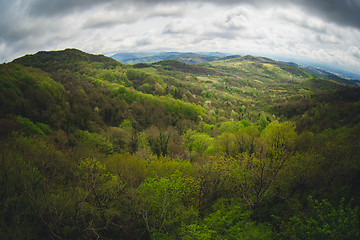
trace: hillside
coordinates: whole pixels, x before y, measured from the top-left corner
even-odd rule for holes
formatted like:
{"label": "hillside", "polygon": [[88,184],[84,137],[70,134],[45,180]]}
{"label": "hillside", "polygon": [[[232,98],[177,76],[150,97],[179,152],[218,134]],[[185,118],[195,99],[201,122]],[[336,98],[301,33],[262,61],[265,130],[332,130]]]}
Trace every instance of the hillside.
{"label": "hillside", "polygon": [[360,88],[338,78],[321,78],[297,66],[279,62],[266,58],[250,56],[237,56],[194,64],[172,60],[126,65],[104,56],[88,54],[75,49],[67,49],[62,51],[41,52],[19,58],[10,63],[0,65],[0,167],[0,231],[6,239],[260,239],[357,239],[360,234],[359,224],[360,188],[358,181],[360,173]]}
{"label": "hillside", "polygon": [[[188,64],[204,63],[222,60],[227,60],[242,57],[239,55],[228,55],[224,53],[217,52],[201,53],[195,53],[189,52],[185,53],[179,52],[136,52],[132,53],[116,53],[110,57],[122,63],[127,64],[131,64],[154,63],[154,62],[172,60],[179,61]],[[332,79],[347,84],[347,85],[358,86],[360,85],[359,80],[359,75],[335,67],[326,66],[322,66],[315,63],[304,63],[301,65],[291,62],[283,61],[279,61],[278,63],[297,67],[317,76],[317,77],[322,78]]]}

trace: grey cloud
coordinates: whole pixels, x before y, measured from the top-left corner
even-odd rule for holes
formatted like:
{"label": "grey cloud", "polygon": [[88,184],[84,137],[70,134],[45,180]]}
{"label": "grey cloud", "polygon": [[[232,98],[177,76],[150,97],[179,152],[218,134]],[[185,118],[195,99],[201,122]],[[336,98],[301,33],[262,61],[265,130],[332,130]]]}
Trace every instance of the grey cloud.
{"label": "grey cloud", "polygon": [[182,0],[175,2],[172,0],[124,0],[120,1],[112,0],[34,0],[32,1],[27,1],[28,13],[33,16],[53,16],[71,13],[77,11],[81,11],[102,5],[109,5],[109,8],[117,8],[131,5],[136,7],[153,6],[166,3],[168,4],[192,3],[212,3],[221,6],[227,5],[246,4],[252,5],[261,8],[273,7],[277,5],[284,6],[291,4],[301,7],[305,11],[320,16],[330,22],[334,22],[338,24],[352,26],[360,29],[360,0],[270,0],[193,0]]}
{"label": "grey cloud", "polygon": [[157,7],[155,6],[149,6],[148,13],[144,16],[145,18],[156,17],[179,17],[183,16],[186,12],[184,6],[180,5],[174,5],[170,4],[168,5],[158,5]]}
{"label": "grey cloud", "polygon": [[102,28],[111,27],[116,25],[122,23],[121,21],[114,19],[100,19],[102,20],[96,19],[97,20],[92,19],[90,20],[89,20],[82,26],[85,28]]}
{"label": "grey cloud", "polygon": [[327,33],[327,27],[323,24],[324,25],[319,25],[315,23],[315,24],[305,19],[303,20],[305,21],[300,22],[298,25],[304,28],[310,29],[311,30],[315,32],[322,33],[324,34]]}
{"label": "grey cloud", "polygon": [[139,47],[144,46],[151,45],[152,41],[150,38],[144,37],[142,38],[141,38],[135,41],[135,42],[134,46]]}
{"label": "grey cloud", "polygon": [[330,22],[333,22],[341,25],[345,25],[355,27],[360,29],[360,0],[271,0],[273,1],[265,0],[212,0],[211,2],[215,3],[219,5],[228,4],[244,4],[244,3],[258,7],[262,7],[266,8],[269,7],[273,7],[277,5],[284,6],[291,5],[295,5],[302,8],[306,12],[317,15]]}
{"label": "grey cloud", "polygon": [[247,4],[255,6],[259,8],[264,8],[273,7],[277,5],[284,6],[294,5],[300,7],[306,12],[319,16],[327,21],[336,23],[340,25],[345,25],[354,27],[360,29],[360,0],[270,0],[213,0],[207,1],[203,0],[193,0],[200,2],[211,2],[215,4],[221,5],[234,4]]}
{"label": "grey cloud", "polygon": [[97,5],[114,1],[112,0],[34,0],[29,3],[28,10],[30,15],[35,16],[53,16],[65,14],[78,10],[83,11],[84,9],[88,9]]}
{"label": "grey cloud", "polygon": [[316,38],[320,43],[325,44],[337,44],[339,43],[339,39],[334,36],[330,35],[321,34],[317,34],[316,37]]}
{"label": "grey cloud", "polygon": [[231,30],[236,30],[245,29],[248,21],[246,14],[245,15],[242,11],[238,11],[238,12],[233,13],[226,16],[225,20],[221,25],[221,27]]}
{"label": "grey cloud", "polygon": [[321,21],[315,21],[308,16],[304,15],[300,17],[295,14],[282,11],[283,12],[278,13],[276,17],[282,20],[286,23],[292,23],[296,25],[305,29],[311,30],[311,31],[324,34],[328,32],[327,25],[325,22]]}
{"label": "grey cloud", "polygon": [[[170,0],[107,0],[33,0],[28,3],[27,9],[29,14],[34,17],[40,16],[43,17],[50,17],[55,16],[64,15],[76,12],[82,12],[96,7],[107,6],[109,10],[127,8],[131,6],[141,9],[142,8],[146,8],[153,7],[161,3],[165,3],[174,4],[174,1]],[[158,12],[157,14],[166,16],[170,14],[165,11],[163,12]],[[187,0],[183,0],[175,3],[177,4],[189,1]]]}
{"label": "grey cloud", "polygon": [[18,12],[22,10],[16,8],[16,1],[6,1],[8,2],[2,1],[0,7],[0,41],[15,40],[20,37],[22,37],[22,33],[18,30],[18,26],[16,26],[18,13]]}
{"label": "grey cloud", "polygon": [[308,11],[313,14],[320,16],[330,22],[334,22],[341,25],[346,25],[358,28],[360,28],[360,0],[348,0],[344,1],[340,0],[307,0],[303,3],[299,4],[302,8]]}
{"label": "grey cloud", "polygon": [[223,39],[232,40],[237,38],[238,36],[232,32],[230,31],[215,31],[217,32],[211,31],[213,32],[208,32],[204,34],[204,38],[208,40],[219,38]]}
{"label": "grey cloud", "polygon": [[109,15],[95,16],[91,16],[88,18],[86,20],[82,26],[82,27],[86,29],[89,28],[106,28],[114,26],[120,24],[129,24],[137,22],[139,20],[139,16],[137,15],[116,14],[111,16]]}
{"label": "grey cloud", "polygon": [[348,52],[354,57],[359,60],[360,58],[360,50],[359,48],[355,46],[351,46],[350,48],[349,46]]}
{"label": "grey cloud", "polygon": [[166,25],[163,31],[164,34],[183,34],[184,32],[184,30],[183,29],[179,29],[176,27],[177,26],[171,23],[170,23]]}
{"label": "grey cloud", "polygon": [[[348,46],[355,46],[359,43],[360,31],[352,28],[360,29],[360,0],[177,0],[57,0],[0,0],[0,58],[7,59],[40,50],[55,49],[66,47],[82,47],[86,50],[92,49],[99,51],[104,48],[110,51],[114,51],[120,46],[137,49],[160,47],[181,48],[185,49],[193,47],[212,48],[238,48],[257,49],[256,43],[259,43],[260,51],[266,48],[274,48],[278,53],[285,50],[298,54],[296,49],[304,49],[303,56],[312,56],[313,49],[322,49],[340,54],[337,58],[345,59],[345,55],[358,60],[360,55],[359,47],[348,48]],[[318,53],[317,56],[331,58],[329,54]],[[360,66],[358,62],[352,59],[351,65]],[[112,37],[122,39],[114,44]],[[95,33],[100,35],[99,39],[92,39]],[[277,45],[271,45],[271,39]],[[261,14],[265,14],[266,18],[262,18]],[[272,13],[276,15],[266,15]]]}
{"label": "grey cloud", "polygon": [[193,33],[197,31],[194,28],[194,23],[190,22],[182,21],[173,21],[169,23],[164,27],[163,32],[165,34],[173,34],[177,35],[184,34],[195,34]]}

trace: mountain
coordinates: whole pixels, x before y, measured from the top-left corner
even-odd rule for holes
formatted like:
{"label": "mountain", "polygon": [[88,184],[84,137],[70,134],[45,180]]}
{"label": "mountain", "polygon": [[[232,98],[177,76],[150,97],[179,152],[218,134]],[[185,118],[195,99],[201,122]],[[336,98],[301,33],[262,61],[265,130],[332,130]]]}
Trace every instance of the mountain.
{"label": "mountain", "polygon": [[314,64],[314,66],[312,66],[320,71],[323,71],[329,73],[329,75],[335,75],[335,76],[343,79],[350,80],[360,81],[360,75],[337,67],[325,65],[320,65]]}
{"label": "mountain", "polygon": [[309,72],[313,73],[319,77],[322,77],[337,80],[345,80],[345,79],[333,73],[317,68],[310,66],[302,66],[302,68]]}
{"label": "mountain", "polygon": [[[174,119],[190,118],[193,124],[197,124],[199,116],[209,122],[216,122],[219,117],[228,120],[240,118],[255,122],[261,114],[271,121],[279,120],[286,116],[290,118],[289,112],[293,111],[299,113],[306,111],[311,104],[295,109],[289,110],[289,99],[297,100],[311,95],[343,88],[347,86],[354,86],[353,82],[337,78],[330,79],[320,78],[314,74],[296,66],[278,62],[268,58],[250,56],[232,57],[221,60],[197,64],[188,64],[173,60],[169,60],[131,66],[122,64],[110,58],[100,55],[91,55],[75,49],[67,49],[63,51],[49,52],[40,52],[34,55],[28,55],[15,60],[10,65],[4,65],[3,69],[17,67],[20,74],[29,75],[39,75],[39,77],[30,77],[37,88],[22,93],[20,85],[11,90],[7,87],[3,88],[4,103],[2,113],[6,114],[15,113],[48,124],[53,124],[58,127],[73,124],[75,128],[88,128],[93,124],[101,126],[106,125],[117,126],[125,119],[132,119],[134,126],[138,126],[141,131],[154,124],[162,128],[166,127],[169,122],[178,123]],[[169,101],[177,101],[183,105],[194,104],[193,115],[187,115],[181,112],[175,114],[171,111],[147,113],[146,102],[147,94],[151,94],[164,105]],[[65,118],[57,118],[58,115],[74,116],[77,120],[73,122]],[[121,107],[117,104],[112,92],[123,100]],[[46,104],[39,99],[51,94],[55,96],[50,97]],[[37,83],[38,79],[48,79],[46,85]],[[30,105],[36,103],[32,108],[24,107],[27,97]],[[68,104],[67,112],[55,112],[61,109]],[[98,100],[102,105],[107,101],[106,107],[97,105]],[[161,99],[165,96],[169,96],[172,100]],[[8,83],[3,86],[12,86],[15,83]],[[100,109],[95,113],[90,109]],[[129,111],[130,105],[132,109],[137,111]],[[129,109],[124,112],[119,109]],[[286,108],[286,113],[280,112]],[[89,104],[79,105],[80,102]],[[98,93],[100,88],[104,92]],[[172,55],[181,55],[174,52]],[[27,92],[39,92],[30,94]],[[85,115],[79,116],[81,112]],[[150,120],[145,118],[151,116]]]}
{"label": "mountain", "polygon": [[[224,60],[242,57],[239,55],[228,55],[224,53],[216,52],[202,53],[198,53],[166,52],[137,52],[135,53],[116,53],[110,57],[122,63],[127,64],[149,63],[167,60],[174,60],[183,62],[187,64],[203,63],[215,61],[220,60]],[[313,63],[299,64],[292,62],[282,61],[278,62],[284,64],[302,68],[311,73],[319,77],[329,78],[334,80],[346,82],[346,84],[357,86],[359,83],[360,76],[356,74],[340,69],[332,67],[327,66],[323,66]]]}
{"label": "mountain", "polygon": [[116,53],[110,57],[118,61],[126,64],[147,63],[162,61],[167,60],[177,60],[186,63],[190,64],[195,63],[199,63],[212,61],[220,59],[222,57],[226,56],[226,54],[216,52],[210,53],[192,53],[170,52],[148,53],[143,53]]}
{"label": "mountain", "polygon": [[352,239],[357,239],[360,234],[359,222],[360,190],[358,181],[360,174],[360,88],[341,79],[320,77],[296,65],[256,56],[233,56],[202,63],[190,64],[174,60],[168,60],[127,65],[102,55],[92,55],[73,48],[60,51],[42,52],[21,57],[10,63],[0,65],[0,232],[3,239],[218,239]]}
{"label": "mountain", "polygon": [[329,70],[331,69],[326,70],[321,67],[315,67],[308,65],[300,65],[292,62],[288,62],[280,61],[279,62],[284,64],[302,68],[308,72],[313,74],[317,76],[317,77],[331,79],[350,85],[357,86],[359,86],[359,82],[360,77],[355,74],[349,73],[345,73],[345,71],[340,70],[334,71],[336,70]]}
{"label": "mountain", "polygon": [[[116,53],[110,57],[120,62],[125,63],[131,62],[132,63],[138,59],[140,59],[151,56],[157,55],[160,53],[148,52],[138,52],[134,53]],[[135,62],[138,63],[140,62]]]}

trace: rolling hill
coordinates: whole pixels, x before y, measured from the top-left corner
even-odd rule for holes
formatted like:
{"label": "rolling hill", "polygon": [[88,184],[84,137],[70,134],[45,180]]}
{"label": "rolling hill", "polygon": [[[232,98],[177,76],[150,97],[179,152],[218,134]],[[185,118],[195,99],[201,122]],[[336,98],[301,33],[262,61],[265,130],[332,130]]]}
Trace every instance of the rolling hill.
{"label": "rolling hill", "polygon": [[149,53],[145,53],[139,52],[141,53],[116,53],[110,57],[118,61],[126,64],[147,63],[162,61],[167,60],[175,60],[183,62],[188,64],[197,63],[208,62],[220,59],[226,56],[226,54],[216,52],[210,53],[195,53],[187,52],[189,53],[175,52],[169,52]]}
{"label": "rolling hill", "polygon": [[[217,52],[201,53],[195,53],[189,52],[185,53],[179,52],[137,52],[135,53],[117,53],[112,55],[111,58],[125,64],[152,63],[160,61],[170,60],[174,60],[183,62],[189,64],[203,63],[221,60],[225,60],[237,58],[242,57],[239,55],[228,55],[224,53]],[[301,65],[292,62],[280,61],[278,63],[289,65],[301,68],[308,72],[314,74],[318,77],[323,78],[335,79],[339,81],[343,81],[347,84],[354,85],[354,86],[359,85],[359,75],[342,70],[337,68],[326,66],[322,66],[318,64],[314,63],[304,63]]]}
{"label": "rolling hill", "polygon": [[92,55],[72,48],[23,56],[10,63],[0,65],[0,231],[5,239],[267,239],[340,239],[344,236],[354,240],[360,236],[359,224],[360,188],[358,181],[360,174],[360,89],[354,82],[325,75],[321,77],[296,65],[253,56],[236,56],[201,60],[192,55],[180,57],[199,63],[189,64],[171,59],[128,65],[101,55]]}

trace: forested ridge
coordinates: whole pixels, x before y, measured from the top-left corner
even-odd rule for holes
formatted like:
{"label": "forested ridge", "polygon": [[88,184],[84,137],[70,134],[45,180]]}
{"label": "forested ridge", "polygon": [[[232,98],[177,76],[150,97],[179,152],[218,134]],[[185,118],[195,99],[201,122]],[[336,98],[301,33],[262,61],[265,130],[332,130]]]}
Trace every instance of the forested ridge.
{"label": "forested ridge", "polygon": [[319,78],[303,69],[266,58],[250,56],[235,56],[216,61],[191,65],[172,60],[126,65],[104,56],[88,54],[75,49],[67,49],[62,51],[44,52],[25,56],[0,66],[0,231],[2,239],[226,239],[354,239],[360,238],[359,218],[360,192],[360,84],[340,79]]}

